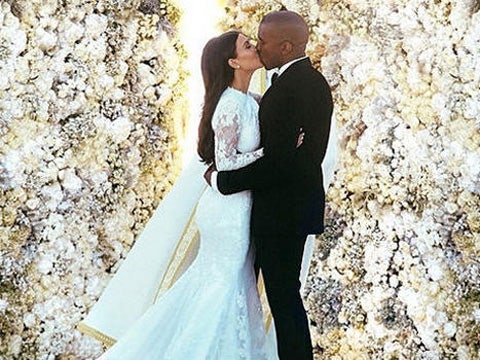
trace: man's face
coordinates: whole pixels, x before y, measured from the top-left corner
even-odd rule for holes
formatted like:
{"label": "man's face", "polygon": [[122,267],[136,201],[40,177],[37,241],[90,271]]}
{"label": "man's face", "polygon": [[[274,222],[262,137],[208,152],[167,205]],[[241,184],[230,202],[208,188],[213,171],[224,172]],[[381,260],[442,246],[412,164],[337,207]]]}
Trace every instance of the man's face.
{"label": "man's face", "polygon": [[258,35],[257,50],[259,54],[261,60],[266,69],[269,70],[281,66],[281,46],[282,42],[279,38],[278,32],[272,24],[260,24],[258,31]]}

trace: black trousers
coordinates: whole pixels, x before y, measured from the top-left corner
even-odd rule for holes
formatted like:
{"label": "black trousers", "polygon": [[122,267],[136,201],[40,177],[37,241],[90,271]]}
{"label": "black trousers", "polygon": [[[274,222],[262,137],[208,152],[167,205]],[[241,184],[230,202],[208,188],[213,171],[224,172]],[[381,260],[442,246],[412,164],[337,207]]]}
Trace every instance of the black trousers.
{"label": "black trousers", "polygon": [[256,258],[255,265],[257,273],[260,268],[264,277],[265,288],[275,324],[277,339],[278,352],[280,360],[313,360],[312,348],[307,316],[304,308],[300,293],[300,283],[299,278],[306,236],[293,235],[289,236],[257,236],[253,236],[256,250]]}

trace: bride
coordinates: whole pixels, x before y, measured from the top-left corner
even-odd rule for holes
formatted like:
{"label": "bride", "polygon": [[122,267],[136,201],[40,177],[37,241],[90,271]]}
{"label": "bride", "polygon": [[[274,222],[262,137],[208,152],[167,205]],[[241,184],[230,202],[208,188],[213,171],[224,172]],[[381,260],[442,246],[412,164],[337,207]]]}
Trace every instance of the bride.
{"label": "bride", "polygon": [[[143,313],[123,331],[116,332],[120,339],[99,359],[174,359],[277,359],[275,336],[267,336],[253,265],[253,250],[250,245],[250,213],[252,202],[250,191],[225,196],[207,186],[197,205],[195,217],[200,237],[198,253],[190,266],[168,289],[161,291],[151,305],[144,309]],[[260,139],[257,100],[247,91],[253,72],[262,67],[257,51],[246,36],[236,31],[231,31],[212,39],[204,47],[201,64],[205,90],[204,104],[199,129],[198,153],[205,164],[215,163],[217,170],[234,170],[245,166],[263,156],[263,149],[259,149]],[[87,319],[83,326],[83,331],[91,329],[103,321],[123,321],[98,315],[94,312],[93,320]],[[125,317],[133,319],[132,311],[124,305]],[[122,285],[117,281],[117,294],[121,294]],[[124,317],[120,311],[115,317]],[[113,343],[114,339],[103,335]],[[117,301],[111,295],[111,301]],[[143,294],[142,299],[149,298]]]}

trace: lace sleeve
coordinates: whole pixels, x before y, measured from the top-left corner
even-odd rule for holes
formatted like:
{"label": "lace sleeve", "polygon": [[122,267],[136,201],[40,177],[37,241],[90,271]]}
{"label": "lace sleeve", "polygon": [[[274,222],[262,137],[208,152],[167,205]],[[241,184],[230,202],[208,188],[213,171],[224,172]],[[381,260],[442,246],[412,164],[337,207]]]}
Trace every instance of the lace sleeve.
{"label": "lace sleeve", "polygon": [[237,146],[239,140],[240,130],[239,122],[240,120],[238,105],[229,102],[220,108],[218,114],[216,114],[212,122],[213,128],[215,135],[215,156],[216,166],[219,171],[231,170],[235,170],[246,166],[263,156],[263,148],[257,150],[252,152],[240,153]]}

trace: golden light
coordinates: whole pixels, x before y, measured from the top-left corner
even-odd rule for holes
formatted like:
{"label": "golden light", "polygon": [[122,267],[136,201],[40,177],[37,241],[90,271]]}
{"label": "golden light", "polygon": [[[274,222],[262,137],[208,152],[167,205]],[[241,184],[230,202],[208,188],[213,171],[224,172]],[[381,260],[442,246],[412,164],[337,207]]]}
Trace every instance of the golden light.
{"label": "golden light", "polygon": [[197,129],[204,92],[200,68],[200,60],[203,47],[209,39],[219,34],[220,30],[218,26],[221,17],[224,13],[224,1],[200,0],[177,0],[178,6],[182,9],[183,15],[180,24],[180,36],[188,54],[186,61],[186,67],[190,74],[188,81],[188,98],[190,110],[190,117],[185,138],[182,142],[183,150],[183,165],[187,164],[196,154]]}
{"label": "golden light", "polygon": [[[225,0],[175,0],[181,9],[183,14],[180,24],[180,36],[188,54],[186,61],[186,67],[190,74],[188,81],[188,97],[190,116],[187,126],[186,133],[186,137],[182,140],[181,145],[183,148],[183,166],[189,163],[196,154],[197,130],[202,104],[204,92],[200,66],[201,53],[204,46],[208,40],[222,32],[219,26],[221,17],[225,15],[225,8],[226,4]],[[257,71],[251,81],[251,90],[258,93],[262,93],[265,89],[265,71]]]}

